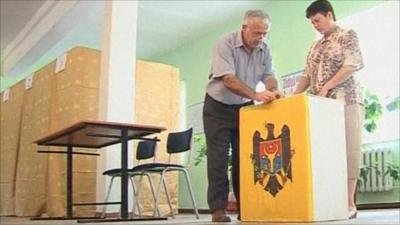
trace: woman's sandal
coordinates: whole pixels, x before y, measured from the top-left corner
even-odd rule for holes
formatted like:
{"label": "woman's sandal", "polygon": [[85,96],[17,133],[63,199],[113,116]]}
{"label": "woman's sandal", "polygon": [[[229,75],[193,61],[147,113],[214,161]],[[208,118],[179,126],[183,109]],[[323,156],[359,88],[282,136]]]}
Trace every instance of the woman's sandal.
{"label": "woman's sandal", "polygon": [[349,209],[348,215],[348,219],[353,219],[357,218],[357,210],[355,209],[351,209],[350,211]]}

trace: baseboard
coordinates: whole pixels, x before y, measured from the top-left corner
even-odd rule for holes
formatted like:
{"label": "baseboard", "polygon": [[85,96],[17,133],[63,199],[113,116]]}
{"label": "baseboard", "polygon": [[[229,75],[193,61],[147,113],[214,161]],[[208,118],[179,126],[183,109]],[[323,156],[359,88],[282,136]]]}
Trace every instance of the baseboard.
{"label": "baseboard", "polygon": [[[177,212],[181,213],[185,213],[189,214],[190,213],[194,213],[194,210],[192,209],[185,209],[187,208],[183,209],[181,208],[177,210],[179,211]],[[198,209],[198,213],[201,214],[209,214],[212,212],[208,209]]]}
{"label": "baseboard", "polygon": [[357,208],[360,209],[385,209],[396,208],[400,208],[400,202],[396,202],[392,203],[375,203],[361,204],[357,204]]}
{"label": "baseboard", "polygon": [[[108,218],[118,218],[119,216],[119,212],[107,212],[109,213],[105,213],[105,217]],[[100,217],[102,216],[102,212],[96,212],[95,215],[96,217]],[[131,216],[131,213],[128,214]]]}
{"label": "baseboard", "polygon": [[[119,213],[117,212],[109,212],[111,213],[106,213],[105,217],[108,218],[117,218],[119,217]],[[194,214],[194,210],[192,209],[178,209],[178,213],[190,214]],[[211,214],[211,211],[208,209],[198,209],[198,213],[201,214]],[[100,217],[103,214],[100,212],[96,212],[96,216]],[[129,216],[132,216],[132,214],[130,211]]]}
{"label": "baseboard", "polygon": [[[397,203],[382,203],[362,204],[358,204],[357,207],[359,209],[385,209],[396,208],[400,208],[400,202],[395,202]],[[179,208],[178,211],[178,213],[188,213],[186,214],[194,213],[194,211],[193,209],[183,208]],[[208,209],[198,209],[198,213],[201,214],[211,214],[211,211]],[[116,212],[114,213],[106,213],[106,216],[109,217],[117,217],[118,215],[118,213]],[[96,216],[100,216],[102,214],[98,212],[97,211]]]}
{"label": "baseboard", "polygon": [[[364,209],[387,209],[396,208],[400,208],[400,202],[395,202],[393,203],[377,203],[361,204],[357,204],[357,208],[361,210]],[[177,210],[180,213],[194,213],[194,211],[193,209],[181,208]],[[199,214],[209,214],[212,212],[208,209],[198,209]]]}

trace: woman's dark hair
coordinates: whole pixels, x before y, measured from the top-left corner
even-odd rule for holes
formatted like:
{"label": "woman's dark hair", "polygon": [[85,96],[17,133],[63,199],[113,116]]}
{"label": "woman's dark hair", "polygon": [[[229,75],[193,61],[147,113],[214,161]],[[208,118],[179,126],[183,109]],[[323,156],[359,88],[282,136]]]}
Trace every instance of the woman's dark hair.
{"label": "woman's dark hair", "polygon": [[318,13],[320,13],[326,16],[328,12],[331,12],[333,16],[334,21],[336,21],[336,19],[333,8],[329,1],[325,0],[315,0],[306,10],[306,16],[308,19]]}

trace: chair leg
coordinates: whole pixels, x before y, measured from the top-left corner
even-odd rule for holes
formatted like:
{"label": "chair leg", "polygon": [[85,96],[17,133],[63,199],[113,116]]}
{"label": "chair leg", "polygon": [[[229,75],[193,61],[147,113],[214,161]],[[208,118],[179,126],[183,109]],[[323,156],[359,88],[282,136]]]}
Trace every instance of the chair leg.
{"label": "chair leg", "polygon": [[143,176],[141,173],[137,189],[136,190],[134,197],[134,202],[132,211],[134,215],[135,213],[136,206],[138,209],[138,215],[141,216],[141,212],[139,198],[139,194],[141,189],[141,185],[143,177]]}
{"label": "chair leg", "polygon": [[153,211],[153,216],[155,216],[158,206],[159,195],[160,195],[162,183],[164,182],[163,179],[164,181],[164,176],[165,172],[163,171],[160,175],[160,179],[159,184],[157,188],[157,190],[154,202],[155,206],[156,206]]}
{"label": "chair leg", "polygon": [[170,209],[171,217],[174,218],[175,218],[175,217],[172,206],[170,197],[168,189],[166,183],[166,176],[164,180],[163,178],[163,183],[164,189],[167,199],[168,204]]}
{"label": "chair leg", "polygon": [[183,169],[183,171],[185,175],[186,180],[190,195],[192,202],[193,207],[196,215],[196,218],[199,219],[199,215],[195,200],[193,192],[192,187],[190,180],[189,174],[187,170],[185,169]]}
{"label": "chair leg", "polygon": [[[112,176],[110,183],[108,187],[108,188],[105,200],[104,202],[108,202],[108,201],[111,191],[112,186],[115,176]],[[103,207],[102,213],[101,217],[104,218],[105,218],[106,211],[107,205],[106,203]]]}
{"label": "chair leg", "polygon": [[[138,202],[136,198],[136,188],[134,183],[133,178],[132,176],[129,177],[133,190],[133,194],[134,198],[133,201],[133,205],[137,204],[138,210],[138,214],[140,218],[141,216],[140,204],[139,206],[138,203]],[[135,207],[133,207],[132,214],[133,218],[135,214]]]}
{"label": "chair leg", "polygon": [[153,197],[153,202],[154,206],[152,207],[155,207],[157,211],[158,217],[161,217],[161,215],[160,211],[158,207],[158,205],[156,205],[155,198],[155,193],[154,186],[152,180],[150,176],[151,175],[147,173],[143,174],[148,178],[149,183],[151,192]]}

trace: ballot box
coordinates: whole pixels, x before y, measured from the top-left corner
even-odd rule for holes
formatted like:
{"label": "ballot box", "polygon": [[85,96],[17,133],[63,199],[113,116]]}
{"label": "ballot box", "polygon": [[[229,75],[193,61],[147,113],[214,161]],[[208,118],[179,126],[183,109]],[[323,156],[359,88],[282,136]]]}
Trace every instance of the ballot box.
{"label": "ballot box", "polygon": [[344,110],[344,104],[337,100],[304,94],[300,94],[277,100],[271,103],[244,107],[240,110],[240,171],[241,219],[245,222],[305,222],[347,219],[347,173]]}

